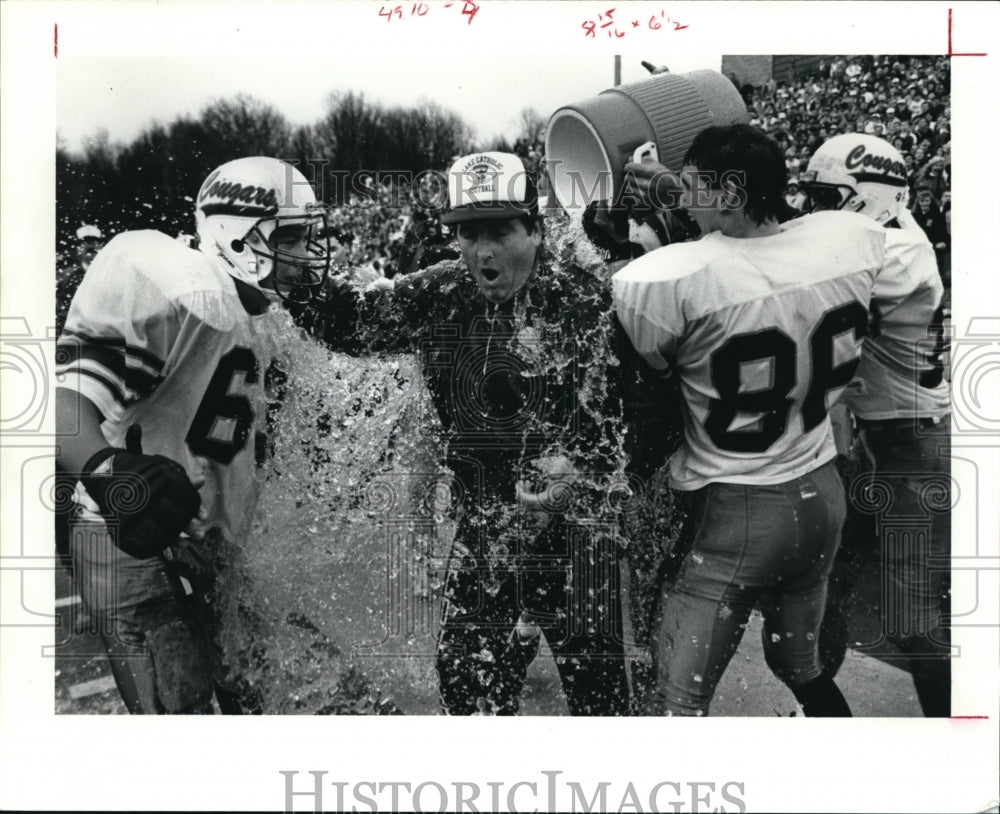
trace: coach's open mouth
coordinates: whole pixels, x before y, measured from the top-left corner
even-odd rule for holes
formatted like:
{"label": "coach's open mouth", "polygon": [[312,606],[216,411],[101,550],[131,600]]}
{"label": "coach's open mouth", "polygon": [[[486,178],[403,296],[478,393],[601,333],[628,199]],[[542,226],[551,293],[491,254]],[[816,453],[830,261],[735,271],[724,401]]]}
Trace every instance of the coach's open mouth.
{"label": "coach's open mouth", "polygon": [[481,273],[484,278],[487,282],[492,282],[497,279],[499,275],[499,271],[494,269],[488,268],[484,268]]}

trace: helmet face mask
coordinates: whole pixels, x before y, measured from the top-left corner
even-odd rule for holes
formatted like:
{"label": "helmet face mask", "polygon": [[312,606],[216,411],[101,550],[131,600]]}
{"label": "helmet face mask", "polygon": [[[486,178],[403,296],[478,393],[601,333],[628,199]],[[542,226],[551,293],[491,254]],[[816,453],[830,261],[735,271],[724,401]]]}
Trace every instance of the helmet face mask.
{"label": "helmet face mask", "polygon": [[807,170],[801,177],[802,187],[811,199],[813,210],[834,209],[856,212],[884,224],[898,217],[905,204],[907,191],[906,170],[901,154],[886,141],[878,137],[859,134],[846,134],[833,137],[824,143],[810,159]]}
{"label": "helmet face mask", "polygon": [[327,230],[326,207],[317,200],[310,184],[296,168],[280,160],[266,157],[250,157],[227,162],[209,175],[199,193],[196,211],[197,230],[202,250],[220,257],[236,280],[258,289],[271,299],[303,304],[314,298],[324,283],[329,269],[329,246],[323,236]]}
{"label": "helmet face mask", "polygon": [[800,181],[800,190],[808,196],[808,211],[840,210],[857,193],[853,187],[844,184],[822,183],[815,179],[816,173],[808,171],[802,174]]}
{"label": "helmet face mask", "polygon": [[246,248],[254,254],[259,288],[269,296],[277,295],[280,300],[300,303],[310,301],[318,292],[325,280],[329,269],[329,245],[323,237],[328,228],[325,207],[317,202],[311,215],[268,218],[255,223],[245,239]]}

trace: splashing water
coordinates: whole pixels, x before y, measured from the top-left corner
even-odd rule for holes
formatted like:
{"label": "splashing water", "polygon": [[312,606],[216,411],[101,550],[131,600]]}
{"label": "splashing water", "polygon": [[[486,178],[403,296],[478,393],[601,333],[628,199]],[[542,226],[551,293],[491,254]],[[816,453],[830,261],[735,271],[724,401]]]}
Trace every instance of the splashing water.
{"label": "splashing water", "polygon": [[223,576],[226,584],[221,643],[227,662],[241,662],[243,678],[262,694],[265,713],[382,712],[402,703],[414,711],[432,712],[431,698],[409,699],[414,687],[435,686],[432,661],[436,616],[433,570],[440,565],[451,530],[441,514],[433,415],[413,357],[357,358],[331,352],[301,334],[285,313],[275,312],[274,333],[287,355],[279,361],[288,374],[287,390],[277,416],[270,457],[259,473],[263,485],[251,535]]}
{"label": "splashing water", "polygon": [[[441,606],[441,590],[454,529],[452,514],[456,491],[441,463],[443,450],[436,413],[414,354],[351,356],[331,351],[303,335],[285,312],[275,310],[271,316],[287,384],[270,441],[270,456],[259,471],[261,490],[251,535],[227,563],[222,575],[220,644],[224,657],[262,697],[265,714],[439,712],[434,653]],[[578,376],[578,403],[586,414],[603,427],[601,448],[586,451],[594,466],[576,484],[585,510],[601,511],[604,521],[623,519],[624,541],[638,594],[631,595],[635,635],[646,644],[653,576],[675,540],[680,514],[661,482],[630,484],[632,499],[620,509],[606,505],[616,483],[624,481],[624,441],[628,431],[616,414],[609,415],[604,370],[618,366],[603,323],[597,320],[576,342],[592,351],[591,362]],[[545,225],[555,276],[573,263],[609,286],[609,272],[595,255],[589,257],[579,224],[555,217]],[[551,375],[570,368],[570,359],[556,354],[530,360]],[[537,349],[534,333],[520,333],[514,343]],[[551,459],[566,451],[563,439],[546,452]],[[514,549],[511,540],[495,539],[496,546]],[[596,494],[603,507],[594,510]]]}

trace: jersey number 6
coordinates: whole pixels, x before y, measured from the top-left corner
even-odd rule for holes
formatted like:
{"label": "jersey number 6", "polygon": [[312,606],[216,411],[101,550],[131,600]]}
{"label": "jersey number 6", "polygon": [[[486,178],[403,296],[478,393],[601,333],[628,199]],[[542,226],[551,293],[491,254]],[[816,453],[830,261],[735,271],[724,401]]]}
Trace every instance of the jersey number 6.
{"label": "jersey number 6", "polygon": [[[795,402],[787,396],[796,384],[796,342],[778,327],[733,336],[710,357],[711,382],[720,397],[712,400],[705,422],[705,429],[717,447],[731,452],[763,453],[785,433],[790,412]],[[826,312],[810,336],[811,378],[801,408],[804,430],[808,432],[822,422],[827,413],[826,396],[831,389],[847,386],[858,364],[859,356],[834,366],[834,339],[851,330],[855,342],[860,342],[866,331],[868,311],[860,302],[851,302]],[[765,359],[774,359],[771,386],[764,390],[740,392],[742,364]],[[762,415],[755,430],[733,431],[729,429],[738,412]]]}
{"label": "jersey number 6", "polygon": [[[246,445],[254,424],[254,411],[250,401],[245,395],[229,393],[234,378],[237,373],[242,373],[246,384],[257,384],[260,374],[258,362],[252,350],[238,345],[221,358],[192,422],[185,440],[194,454],[206,457],[223,464],[229,464]],[[218,426],[220,421],[232,422],[228,439],[221,439],[216,433],[223,428]]]}

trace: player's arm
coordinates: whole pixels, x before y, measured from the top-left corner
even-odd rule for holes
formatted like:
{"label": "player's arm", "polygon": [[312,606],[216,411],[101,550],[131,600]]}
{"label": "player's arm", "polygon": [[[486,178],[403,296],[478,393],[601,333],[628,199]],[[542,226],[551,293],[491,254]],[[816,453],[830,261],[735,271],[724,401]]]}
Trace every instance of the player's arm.
{"label": "player's arm", "polygon": [[143,558],[155,556],[177,541],[180,534],[197,515],[201,502],[197,490],[180,464],[164,456],[142,454],[140,430],[136,427],[126,449],[109,446],[101,431],[102,416],[96,405],[85,396],[71,389],[59,388],[56,393],[56,411],[58,458],[60,465],[70,473],[79,474],[81,482],[113,531],[116,545],[132,557]]}
{"label": "player's arm", "polygon": [[669,280],[644,282],[637,278],[634,270],[649,267],[649,254],[613,276],[612,281],[615,308],[618,319],[632,345],[652,371],[665,378],[673,371],[671,361],[684,324],[684,318],[678,307],[678,294]]}
{"label": "player's arm", "polygon": [[74,390],[57,387],[55,396],[56,420],[57,461],[65,471],[76,473],[83,471],[84,466],[94,453],[108,445],[100,428],[103,418],[99,410],[91,400]]}
{"label": "player's arm", "polygon": [[182,465],[164,456],[142,454],[140,426],[131,427],[125,437],[125,448],[109,446],[101,427],[109,417],[120,424],[127,422],[128,409],[150,395],[159,384],[174,335],[168,302],[160,308],[149,308],[160,294],[153,283],[112,253],[91,267],[72,304],[57,351],[58,371],[65,384],[56,391],[58,453],[60,465],[79,479],[105,519],[118,547],[132,556],[143,558],[157,555],[174,542],[198,512],[201,500]]}
{"label": "player's arm", "polygon": [[627,472],[647,481],[668,459],[676,450],[683,438],[683,400],[676,377],[669,371],[656,371],[645,362],[633,346],[620,320],[615,317],[614,348],[619,364],[620,385],[624,420],[629,429],[624,443],[628,459]]}
{"label": "player's arm", "polygon": [[356,355],[360,352],[360,328],[359,311],[361,294],[341,276],[332,276],[327,278],[319,295],[308,303],[290,303],[285,306],[296,324],[311,336],[336,351]]}
{"label": "player's arm", "polygon": [[664,165],[654,160],[647,158],[640,162],[629,162],[624,167],[627,189],[638,194],[645,205],[656,210],[674,210],[680,207],[684,190],[679,176]]}
{"label": "player's arm", "polygon": [[340,285],[326,295],[326,311],[307,318],[312,320],[309,325],[299,322],[332,350],[357,355],[368,353],[413,351],[429,325],[446,320],[454,300],[460,299],[457,286],[461,277],[455,260],[446,260],[430,267],[394,280],[392,285],[370,286],[359,292]]}

